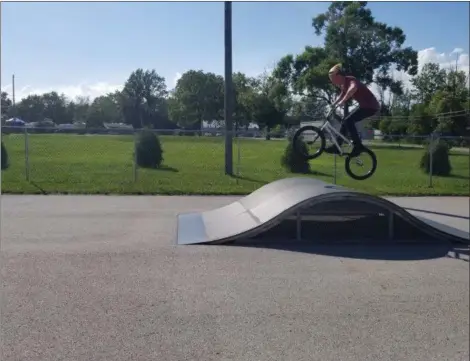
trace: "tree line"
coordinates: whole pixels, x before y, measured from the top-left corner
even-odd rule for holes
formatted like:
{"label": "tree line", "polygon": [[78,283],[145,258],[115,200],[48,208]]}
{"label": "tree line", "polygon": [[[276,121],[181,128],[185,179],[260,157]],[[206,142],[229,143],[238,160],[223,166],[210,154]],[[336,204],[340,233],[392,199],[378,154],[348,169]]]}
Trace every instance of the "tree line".
{"label": "tree line", "polygon": [[[330,84],[327,74],[330,67],[340,62],[345,70],[366,84],[376,83],[382,108],[379,116],[368,122],[371,128],[379,129],[386,134],[426,135],[434,131],[451,135],[468,136],[469,108],[468,78],[465,73],[456,69],[443,69],[437,64],[426,64],[418,75],[417,52],[410,47],[404,47],[406,37],[402,29],[376,21],[366,2],[333,2],[326,12],[314,17],[312,23],[316,35],[324,35],[324,43],[317,47],[306,46],[301,54],[287,54],[279,60],[273,71],[256,77],[251,77],[239,72],[233,74],[233,120],[236,128],[243,128],[254,122],[269,132],[273,127],[294,125],[303,120],[322,117],[338,94],[338,89]],[[137,128],[148,127],[159,129],[200,129],[202,121],[224,121],[224,77],[200,70],[189,70],[181,76],[174,89],[169,90],[165,79],[154,70],[137,69],[131,73],[121,90],[98,97],[92,100],[82,97],[72,100],[56,92],[28,96],[13,106],[9,94],[1,92],[2,122],[11,117],[17,117],[28,122],[40,122],[47,118],[57,124],[81,123],[92,129],[102,127],[106,123],[125,123]],[[411,76],[411,89],[406,89],[401,81],[393,78],[392,70],[402,71]],[[341,111],[347,115],[352,105],[350,101]],[[439,118],[436,114],[448,114]]]}

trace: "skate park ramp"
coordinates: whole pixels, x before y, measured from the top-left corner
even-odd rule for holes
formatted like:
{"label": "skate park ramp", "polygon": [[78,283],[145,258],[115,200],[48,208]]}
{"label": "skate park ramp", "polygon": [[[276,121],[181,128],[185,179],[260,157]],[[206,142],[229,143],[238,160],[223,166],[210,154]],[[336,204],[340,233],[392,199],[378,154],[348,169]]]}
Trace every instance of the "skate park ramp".
{"label": "skate park ramp", "polygon": [[220,208],[209,211],[179,214],[177,220],[177,245],[200,244],[219,244],[258,239],[308,240],[316,242],[333,241],[365,241],[448,242],[470,244],[470,237],[467,231],[421,216],[413,214],[396,204],[383,198],[331,184],[313,178],[299,177],[278,180],[264,186],[237,201]]}

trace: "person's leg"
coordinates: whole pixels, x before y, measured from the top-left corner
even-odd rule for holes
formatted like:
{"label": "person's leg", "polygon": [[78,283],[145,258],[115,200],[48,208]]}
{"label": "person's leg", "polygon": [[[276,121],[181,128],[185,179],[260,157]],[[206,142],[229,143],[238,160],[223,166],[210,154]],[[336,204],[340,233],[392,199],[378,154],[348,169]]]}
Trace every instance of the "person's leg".
{"label": "person's leg", "polygon": [[355,125],[357,123],[376,114],[378,110],[370,109],[359,109],[359,111],[355,113],[353,117],[348,117],[346,124],[349,133],[353,144],[353,148],[350,155],[353,156],[357,156],[363,148],[363,145]]}
{"label": "person's leg", "polygon": [[[357,108],[357,109],[350,113],[343,121],[340,129],[340,133],[346,137],[346,131],[348,132],[350,137],[353,144],[353,149],[350,155],[358,154],[362,147],[362,143],[355,125],[356,123],[365,119],[377,113],[378,110],[361,108]],[[338,150],[334,144],[324,150],[328,153],[338,153]],[[339,145],[342,145],[343,139],[338,136],[337,141]]]}
{"label": "person's leg", "polygon": [[[354,119],[358,119],[361,117],[357,117],[356,114],[361,111],[361,108],[357,108],[341,121],[341,126],[339,130],[339,133],[344,136],[347,137],[349,130],[348,122],[352,117],[353,121],[352,125],[353,124],[355,123]],[[338,154],[339,152],[337,148],[333,143],[332,145],[326,148],[325,152],[333,154],[333,153],[337,153]],[[341,146],[344,142],[342,138],[338,136],[336,139],[337,143]],[[357,131],[356,129],[356,133],[357,135]]]}
{"label": "person's leg", "polygon": [[[341,125],[339,131],[340,134],[346,137],[348,136],[348,130],[347,126],[345,122],[345,120],[344,119],[341,123]],[[344,142],[343,138],[342,138],[338,136],[336,139],[339,145],[341,146]]]}
{"label": "person's leg", "polygon": [[355,125],[357,122],[361,121],[367,117],[369,113],[367,109],[364,109],[360,108],[355,112],[353,113],[344,120],[344,123],[348,131],[351,140],[354,146],[359,146],[362,144],[357,129]]}

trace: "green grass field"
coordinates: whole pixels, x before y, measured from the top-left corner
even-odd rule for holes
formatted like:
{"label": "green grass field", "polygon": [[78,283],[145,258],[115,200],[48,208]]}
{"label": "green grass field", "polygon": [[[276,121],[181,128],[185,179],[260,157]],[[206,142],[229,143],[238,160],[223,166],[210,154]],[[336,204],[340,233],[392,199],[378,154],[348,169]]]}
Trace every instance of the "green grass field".
{"label": "green grass field", "polygon": [[[246,194],[272,181],[287,177],[298,176],[285,171],[279,162],[287,143],[284,139],[268,141],[249,139],[240,140],[240,177],[224,176],[224,145],[222,137],[193,137],[161,136],[164,153],[165,169],[157,170],[138,169],[136,182],[134,182],[133,153],[133,136],[64,135],[29,135],[30,182],[25,179],[25,147],[24,136],[12,134],[2,137],[10,156],[10,168],[2,173],[2,193],[57,193],[80,194]],[[429,188],[429,177],[419,169],[419,163],[423,150],[374,146],[378,161],[378,168],[374,176],[364,181],[356,181],[345,175],[343,158],[337,158],[337,184],[379,195],[469,195],[469,154],[453,153],[450,159],[453,169],[451,177],[433,177],[433,187]],[[333,183],[334,156],[325,154],[311,162],[311,168],[316,174],[311,176]],[[234,166],[236,171],[238,155],[237,140],[234,144]]]}

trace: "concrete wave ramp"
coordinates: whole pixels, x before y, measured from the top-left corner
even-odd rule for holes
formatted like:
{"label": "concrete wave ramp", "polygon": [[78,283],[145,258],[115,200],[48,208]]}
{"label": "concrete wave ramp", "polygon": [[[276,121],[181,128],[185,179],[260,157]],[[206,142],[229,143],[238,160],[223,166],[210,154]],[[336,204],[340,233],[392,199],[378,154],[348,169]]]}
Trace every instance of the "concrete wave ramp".
{"label": "concrete wave ramp", "polygon": [[177,222],[177,244],[184,245],[192,244],[221,243],[258,238],[276,238],[319,241],[336,238],[346,240],[367,239],[408,241],[419,240],[470,243],[469,233],[425,217],[413,215],[398,205],[383,198],[369,195],[365,193],[326,183],[316,179],[299,177],[278,180],[264,186],[245,197],[224,207],[204,212],[179,214]]}

